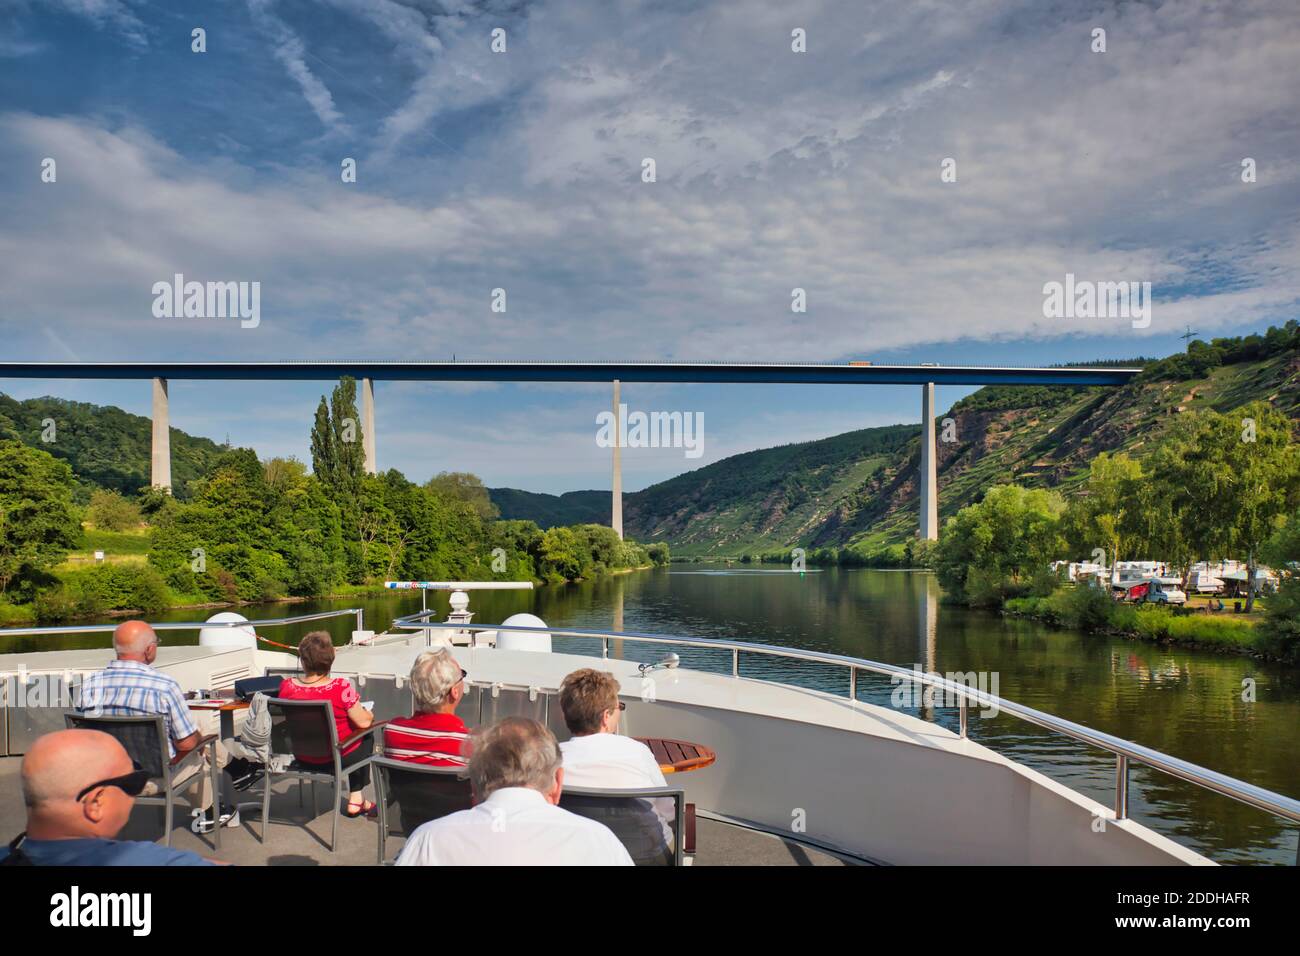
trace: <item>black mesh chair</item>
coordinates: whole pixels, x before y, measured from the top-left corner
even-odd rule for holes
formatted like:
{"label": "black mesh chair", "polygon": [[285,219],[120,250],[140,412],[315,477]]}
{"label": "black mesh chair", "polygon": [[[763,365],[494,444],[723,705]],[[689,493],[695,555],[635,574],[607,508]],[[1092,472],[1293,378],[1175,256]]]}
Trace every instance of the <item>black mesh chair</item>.
{"label": "black mesh chair", "polygon": [[[170,847],[176,793],[197,783],[195,774],[183,775],[189,768],[200,768],[208,747],[216,741],[217,735],[202,736],[195,748],[172,757],[169,744],[166,718],[162,715],[122,716],[90,716],[85,714],[69,713],[64,716],[68,729],[96,730],[109,734],[118,740],[131,758],[145,770],[159,791],[159,795],[136,797],[137,804],[164,806],[164,844]],[[215,758],[209,761],[214,808],[220,804],[220,771]],[[221,825],[212,829],[214,848],[220,848]]]}
{"label": "black mesh chair", "polygon": [[[270,820],[270,795],[276,778],[289,778],[298,781],[300,801],[303,782],[312,782],[313,812],[317,811],[315,784],[319,782],[331,783],[334,800],[330,852],[336,852],[340,804],[348,773],[357,769],[358,765],[343,771],[341,753],[363,738],[381,729],[385,722],[379,721],[339,742],[330,701],[301,701],[267,697],[267,704],[271,725],[269,749],[271,757],[266,766],[263,796],[263,826],[262,839],[265,844]],[[289,756],[293,760],[282,770],[273,770],[275,756]]]}
{"label": "black mesh chair", "polygon": [[[592,789],[563,787],[559,807],[602,824],[610,829],[624,846],[637,866],[682,866],[685,841],[685,796],[683,790],[663,788],[629,789]],[[657,812],[655,804],[661,799],[674,801],[672,815],[667,821]]]}
{"label": "black mesh chair", "polygon": [[378,861],[381,866],[386,862],[386,846],[389,836],[408,837],[421,824],[461,810],[470,809],[473,803],[470,783],[462,767],[440,767],[376,756],[370,762],[374,772],[373,779],[379,813]]}

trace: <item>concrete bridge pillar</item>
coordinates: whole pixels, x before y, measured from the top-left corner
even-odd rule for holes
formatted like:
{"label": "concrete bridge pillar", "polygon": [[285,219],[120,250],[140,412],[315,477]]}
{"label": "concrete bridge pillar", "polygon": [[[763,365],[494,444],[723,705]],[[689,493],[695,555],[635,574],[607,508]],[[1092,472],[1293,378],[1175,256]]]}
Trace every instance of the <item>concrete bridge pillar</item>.
{"label": "concrete bridge pillar", "polygon": [[362,431],[365,473],[373,475],[378,474],[375,428],[375,417],[373,379],[364,377],[361,381],[362,416]]}
{"label": "concrete bridge pillar", "polygon": [[612,497],[611,526],[622,540],[623,537],[622,492],[621,459],[621,419],[620,396],[620,380],[613,380],[614,441],[612,451]]}
{"label": "concrete bridge pillar", "polygon": [[165,378],[155,377],[153,381],[152,414],[151,485],[171,491],[169,401],[168,383]]}
{"label": "concrete bridge pillar", "polygon": [[931,382],[923,385],[922,398],[923,412],[920,487],[920,539],[927,541],[937,540],[939,535],[937,496],[937,476],[935,418],[934,402],[935,398],[935,385]]}

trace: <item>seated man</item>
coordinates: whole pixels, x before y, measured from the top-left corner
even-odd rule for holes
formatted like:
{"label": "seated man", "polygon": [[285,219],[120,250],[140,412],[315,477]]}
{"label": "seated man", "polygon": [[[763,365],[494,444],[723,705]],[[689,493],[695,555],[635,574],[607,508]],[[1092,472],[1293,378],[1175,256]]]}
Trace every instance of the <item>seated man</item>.
{"label": "seated man", "polygon": [[[667,784],[658,762],[645,744],[617,732],[624,705],[618,699],[620,685],[612,674],[588,668],[572,672],[562,681],[559,698],[566,725],[573,737],[561,744],[566,785],[573,788],[610,789],[665,788]],[[666,862],[671,856],[674,803],[671,798],[654,799],[644,818],[638,821],[613,808],[592,808],[583,812],[615,828],[626,845],[642,848],[633,853],[638,862]],[[650,819],[652,809],[656,820]]]}
{"label": "seated man", "polygon": [[464,680],[466,675],[448,649],[422,652],[415,660],[410,675],[414,716],[392,719],[384,728],[384,755],[391,758],[436,766],[467,766],[467,760],[461,753],[468,734],[468,728],[454,712],[466,693]]}
{"label": "seated man", "polygon": [[564,776],[559,748],[553,735],[543,724],[528,718],[510,717],[489,728],[476,730],[469,740],[469,770],[476,806],[424,823],[412,833],[396,862],[399,866],[438,865],[633,865],[627,851],[608,828],[558,807]]}
{"label": "seated man", "polygon": [[167,848],[150,842],[118,841],[114,839],[127,822],[135,799],[147,784],[147,772],[133,769],[133,762],[116,738],[102,732],[76,729],[53,732],[38,739],[21,761],[21,785],[27,812],[26,832],[5,847],[0,847],[0,865],[26,864],[64,866],[207,866],[210,862],[191,852]]}
{"label": "seated man", "polygon": [[[89,716],[142,716],[163,715],[166,719],[169,751],[173,758],[194,749],[201,736],[191,717],[179,684],[173,677],[152,667],[157,655],[158,638],[151,626],[144,621],[130,620],[115,628],[113,639],[116,659],[103,670],[91,675],[83,684],[80,711]],[[197,775],[198,805],[203,809],[191,828],[198,832],[207,832],[214,827],[211,776],[207,761],[216,758],[219,767],[224,767],[228,759],[224,748],[216,743],[203,760],[189,765],[176,780],[182,782]],[[227,826],[239,826],[238,811],[222,807],[221,822]]]}

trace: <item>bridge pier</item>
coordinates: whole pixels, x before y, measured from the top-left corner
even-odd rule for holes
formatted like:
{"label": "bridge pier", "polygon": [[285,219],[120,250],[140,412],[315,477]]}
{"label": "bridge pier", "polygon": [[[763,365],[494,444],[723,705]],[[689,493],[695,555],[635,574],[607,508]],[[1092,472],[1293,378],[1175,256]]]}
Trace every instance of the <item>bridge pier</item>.
{"label": "bridge pier", "polygon": [[168,383],[166,378],[153,377],[152,412],[151,485],[171,491],[169,400]]}
{"label": "bridge pier", "polygon": [[362,419],[362,431],[365,473],[373,475],[378,474],[375,427],[374,390],[372,378],[364,377],[361,379]]}
{"label": "bridge pier", "polygon": [[611,526],[622,540],[623,538],[621,451],[621,437],[620,380],[614,379],[613,386],[614,441],[612,451],[612,479]]}
{"label": "bridge pier", "polygon": [[920,490],[920,539],[926,541],[937,541],[939,534],[937,499],[937,478],[935,416],[934,406],[935,394],[935,384],[930,382],[922,385],[922,436]]}

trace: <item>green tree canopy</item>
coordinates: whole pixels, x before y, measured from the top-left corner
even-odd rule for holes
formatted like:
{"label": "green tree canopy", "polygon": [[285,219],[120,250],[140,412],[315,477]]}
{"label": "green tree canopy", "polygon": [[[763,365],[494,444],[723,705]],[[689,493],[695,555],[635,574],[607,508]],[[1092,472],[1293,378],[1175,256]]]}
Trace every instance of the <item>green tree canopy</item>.
{"label": "green tree canopy", "polygon": [[995,604],[1004,597],[1027,589],[1029,579],[1065,551],[1065,542],[1061,532],[1061,517],[1065,505],[1058,494],[1040,489],[1028,490],[1015,484],[991,487],[981,502],[962,509],[945,523],[935,554],[935,565],[941,585],[956,600],[974,604]]}
{"label": "green tree canopy", "polygon": [[73,479],[70,466],[46,453],[11,440],[0,441],[0,594],[6,594],[16,582],[28,590],[38,578],[62,560],[80,538],[80,526],[72,499]]}
{"label": "green tree canopy", "polygon": [[499,517],[500,511],[492,502],[488,491],[479,477],[470,473],[443,471],[428,480],[424,487],[429,491],[440,494],[449,499],[462,501],[470,505],[483,520],[491,520]]}
{"label": "green tree canopy", "polygon": [[127,499],[117,492],[97,488],[91,495],[87,513],[88,518],[97,529],[120,532],[135,529],[143,523],[142,509],[138,503]]}
{"label": "green tree canopy", "polygon": [[1072,500],[1063,518],[1063,532],[1074,555],[1089,558],[1097,548],[1105,551],[1104,563],[1111,567],[1117,560],[1130,559],[1140,534],[1137,512],[1140,506],[1139,493],[1143,478],[1142,464],[1125,454],[1100,453],[1090,464],[1088,481],[1077,497]]}

